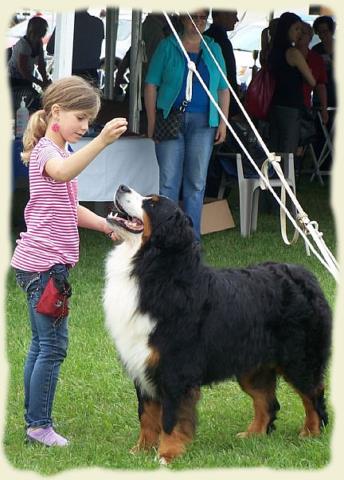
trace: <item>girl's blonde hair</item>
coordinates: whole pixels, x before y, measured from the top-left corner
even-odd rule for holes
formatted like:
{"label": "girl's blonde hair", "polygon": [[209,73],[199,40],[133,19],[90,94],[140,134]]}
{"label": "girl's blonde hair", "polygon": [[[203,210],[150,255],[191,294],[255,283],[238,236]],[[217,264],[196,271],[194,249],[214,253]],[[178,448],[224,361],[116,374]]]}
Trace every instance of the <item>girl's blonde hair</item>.
{"label": "girl's blonde hair", "polygon": [[42,105],[43,109],[36,112],[30,117],[28,124],[23,137],[23,151],[21,155],[23,162],[27,165],[29,161],[32,150],[41,138],[45,135],[51,114],[51,109],[54,104],[58,104],[63,110],[70,111],[75,110],[84,112],[89,116],[91,121],[95,119],[100,109],[100,92],[88,82],[82,78],[77,76],[71,76],[54,81],[44,92],[42,98]]}

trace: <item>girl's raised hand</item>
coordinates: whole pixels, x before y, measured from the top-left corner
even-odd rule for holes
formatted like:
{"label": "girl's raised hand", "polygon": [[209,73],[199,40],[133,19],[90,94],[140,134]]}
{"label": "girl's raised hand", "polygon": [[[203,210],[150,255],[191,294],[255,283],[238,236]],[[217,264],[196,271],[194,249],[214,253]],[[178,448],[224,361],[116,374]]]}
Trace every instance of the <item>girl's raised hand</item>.
{"label": "girl's raised hand", "polygon": [[128,122],[126,118],[114,118],[105,124],[102,130],[99,135],[104,143],[108,145],[118,139],[127,129]]}

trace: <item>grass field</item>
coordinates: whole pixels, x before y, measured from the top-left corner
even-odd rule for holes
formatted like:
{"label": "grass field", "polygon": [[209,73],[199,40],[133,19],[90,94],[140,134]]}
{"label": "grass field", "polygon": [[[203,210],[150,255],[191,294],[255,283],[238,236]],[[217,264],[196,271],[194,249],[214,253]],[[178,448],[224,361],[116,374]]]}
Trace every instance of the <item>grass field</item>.
{"label": "grass field", "polygon": [[[29,446],[25,442],[23,415],[23,365],[30,336],[24,294],[16,287],[13,272],[8,273],[7,307],[7,354],[10,367],[10,377],[4,444],[7,459],[14,468],[33,471],[43,474],[52,474],[75,468],[95,466],[114,469],[153,470],[159,468],[153,452],[131,455],[129,451],[136,441],[138,433],[136,397],[132,383],[127,377],[117,359],[116,351],[103,325],[102,298],[104,261],[111,244],[107,238],[95,232],[81,231],[81,261],[71,274],[74,294],[71,301],[70,340],[68,355],[62,367],[55,403],[54,418],[57,430],[71,440],[70,446],[65,449],[48,449],[38,446]],[[175,461],[169,468],[173,470],[207,468],[224,468],[265,466],[277,469],[319,469],[327,465],[331,459],[330,442],[334,419],[330,398],[330,385],[327,385],[327,396],[330,409],[330,424],[319,438],[303,440],[298,438],[298,432],[303,422],[303,408],[300,400],[286,383],[280,381],[277,393],[281,407],[276,424],[277,429],[271,435],[259,438],[239,439],[235,435],[246,428],[252,417],[251,401],[235,382],[228,382],[203,389],[199,409],[199,424],[195,439],[184,457]],[[278,213],[259,213],[257,234],[246,240],[240,237],[236,186],[229,194],[230,204],[237,228],[202,237],[205,262],[215,266],[241,266],[265,260],[287,261],[304,264],[316,274],[331,305],[335,302],[335,282],[316,258],[306,256],[303,240],[293,247],[284,246],[280,235]],[[335,231],[332,217],[328,204],[328,189],[302,179],[298,191],[299,201],[311,218],[317,220],[329,247],[335,254]],[[17,232],[13,233],[13,243]]]}

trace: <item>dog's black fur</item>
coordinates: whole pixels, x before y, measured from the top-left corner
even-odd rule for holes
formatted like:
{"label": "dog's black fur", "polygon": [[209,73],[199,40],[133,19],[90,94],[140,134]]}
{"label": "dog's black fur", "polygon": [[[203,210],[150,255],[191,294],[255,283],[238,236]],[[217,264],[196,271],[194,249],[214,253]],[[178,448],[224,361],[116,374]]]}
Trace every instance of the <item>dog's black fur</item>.
{"label": "dog's black fur", "polygon": [[[246,268],[215,269],[204,265],[188,219],[176,205],[166,198],[155,196],[144,200],[142,205],[151,226],[133,260],[132,276],[137,279],[139,290],[139,311],[155,319],[157,323],[149,338],[149,346],[157,355],[157,360],[148,365],[146,372],[157,389],[157,396],[154,400],[161,408],[161,428],[164,433],[172,436],[176,427],[181,428],[183,406],[200,386],[232,378],[237,379],[243,389],[253,398],[255,406],[255,419],[245,434],[267,433],[271,430],[279,406],[275,393],[276,377],[281,374],[300,394],[306,408],[306,419],[302,435],[317,435],[327,419],[324,397],[323,379],[330,352],[331,334],[331,311],[315,276],[301,266],[269,262]],[[139,415],[143,415],[145,402],[152,401],[138,389]]]}

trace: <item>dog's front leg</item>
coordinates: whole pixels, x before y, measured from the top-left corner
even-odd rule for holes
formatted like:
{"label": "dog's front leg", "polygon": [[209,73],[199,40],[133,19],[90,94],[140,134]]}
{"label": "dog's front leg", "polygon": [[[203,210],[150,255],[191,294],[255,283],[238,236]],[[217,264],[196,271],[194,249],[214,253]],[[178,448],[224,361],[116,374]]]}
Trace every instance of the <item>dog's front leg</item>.
{"label": "dog's front leg", "polygon": [[170,463],[175,457],[182,455],[185,451],[187,444],[191,442],[196,428],[196,404],[199,398],[199,389],[190,389],[190,391],[179,399],[164,398],[162,404],[162,429],[160,437],[159,454],[159,462],[162,464]]}
{"label": "dog's front leg", "polygon": [[131,452],[135,453],[139,450],[147,450],[151,448],[158,447],[161,428],[161,406],[160,402],[145,398],[138,387],[136,387],[138,402],[138,412],[140,423],[140,432],[137,444],[132,448]]}

